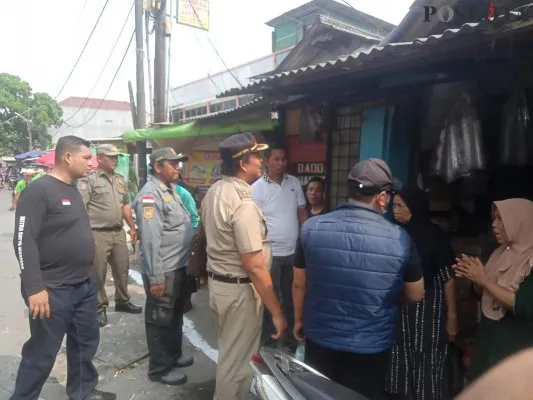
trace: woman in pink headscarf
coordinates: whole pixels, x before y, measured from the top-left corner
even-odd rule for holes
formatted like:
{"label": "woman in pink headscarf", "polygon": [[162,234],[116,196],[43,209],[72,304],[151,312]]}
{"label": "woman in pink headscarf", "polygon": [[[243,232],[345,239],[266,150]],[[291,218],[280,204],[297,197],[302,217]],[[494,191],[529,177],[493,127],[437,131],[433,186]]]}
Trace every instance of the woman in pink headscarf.
{"label": "woman in pink headscarf", "polygon": [[469,379],[475,379],[487,370],[508,356],[533,345],[533,276],[531,272],[533,265],[533,202],[525,199],[510,199],[494,203],[492,211],[493,217],[492,228],[499,246],[492,254],[485,267],[478,258],[473,258],[463,255],[454,267],[457,277],[467,278],[475,284],[476,291],[481,294],[482,316],[479,324],[474,357],[468,375]]}

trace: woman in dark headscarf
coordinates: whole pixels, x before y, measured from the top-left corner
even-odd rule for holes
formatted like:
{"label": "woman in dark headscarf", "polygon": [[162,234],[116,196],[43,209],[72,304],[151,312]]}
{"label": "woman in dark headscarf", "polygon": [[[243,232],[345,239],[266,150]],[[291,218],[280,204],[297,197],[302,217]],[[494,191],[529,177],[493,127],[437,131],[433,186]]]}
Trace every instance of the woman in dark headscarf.
{"label": "woman in dark headscarf", "polygon": [[402,309],[396,342],[392,350],[391,365],[386,384],[386,391],[401,398],[409,395],[416,400],[440,400],[448,397],[447,364],[449,341],[453,341],[458,330],[455,297],[455,284],[453,268],[455,261],[453,250],[443,230],[437,225],[431,222],[429,214],[429,195],[419,188],[405,188],[394,197],[393,206],[394,218],[409,233],[417,248],[422,266],[425,285],[425,295],[421,303],[405,305]]}

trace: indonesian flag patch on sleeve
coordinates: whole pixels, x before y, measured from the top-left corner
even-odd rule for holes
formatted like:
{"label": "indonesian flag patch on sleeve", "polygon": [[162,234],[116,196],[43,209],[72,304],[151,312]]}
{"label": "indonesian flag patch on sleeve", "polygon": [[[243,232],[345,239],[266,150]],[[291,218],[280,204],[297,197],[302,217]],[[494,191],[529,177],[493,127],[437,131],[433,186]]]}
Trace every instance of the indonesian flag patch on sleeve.
{"label": "indonesian flag patch on sleeve", "polygon": [[64,199],[61,199],[62,204],[65,206],[70,206],[71,204],[70,200],[68,199],[62,198]]}
{"label": "indonesian flag patch on sleeve", "polygon": [[155,197],[151,195],[146,195],[142,197],[142,205],[145,206],[153,206],[155,203]]}

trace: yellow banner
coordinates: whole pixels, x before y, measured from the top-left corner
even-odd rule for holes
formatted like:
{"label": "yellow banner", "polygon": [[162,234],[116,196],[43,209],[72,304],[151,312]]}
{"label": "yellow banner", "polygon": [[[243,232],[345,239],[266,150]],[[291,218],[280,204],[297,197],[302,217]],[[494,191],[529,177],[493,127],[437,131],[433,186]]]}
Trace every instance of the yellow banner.
{"label": "yellow banner", "polygon": [[179,24],[185,25],[190,27],[202,29],[208,31],[209,29],[209,13],[210,7],[209,0],[177,0],[177,7],[176,22]]}
{"label": "yellow banner", "polygon": [[184,169],[187,175],[183,174],[183,179],[187,184],[194,187],[199,186],[211,186],[215,181],[221,177],[220,168],[221,160],[219,152],[192,151],[188,155],[188,160]]}

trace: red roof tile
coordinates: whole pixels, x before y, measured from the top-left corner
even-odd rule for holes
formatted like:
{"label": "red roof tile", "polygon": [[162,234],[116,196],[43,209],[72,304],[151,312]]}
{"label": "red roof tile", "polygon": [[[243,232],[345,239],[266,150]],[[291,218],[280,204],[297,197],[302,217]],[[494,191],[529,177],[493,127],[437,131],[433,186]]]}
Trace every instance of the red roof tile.
{"label": "red roof tile", "polygon": [[70,107],[107,110],[126,111],[131,111],[130,103],[125,101],[105,100],[94,98],[73,97],[69,97],[58,103],[60,107]]}

